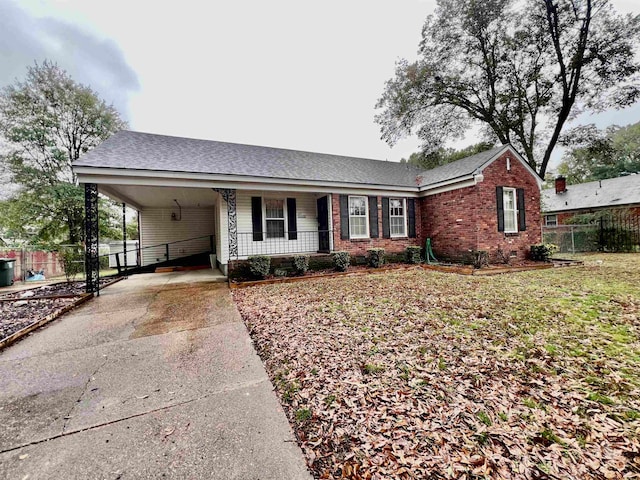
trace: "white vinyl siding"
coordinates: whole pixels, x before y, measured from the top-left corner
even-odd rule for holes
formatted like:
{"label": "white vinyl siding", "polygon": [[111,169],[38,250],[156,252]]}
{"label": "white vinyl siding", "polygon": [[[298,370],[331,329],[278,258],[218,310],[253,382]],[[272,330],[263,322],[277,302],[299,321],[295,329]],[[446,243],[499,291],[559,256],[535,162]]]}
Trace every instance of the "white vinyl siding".
{"label": "white vinyl siding", "polygon": [[504,188],[503,191],[504,219],[504,233],[515,233],[518,231],[516,195],[516,189],[512,188]]}
{"label": "white vinyl siding", "polygon": [[350,238],[369,238],[368,217],[368,198],[365,196],[349,196],[349,232]]}
{"label": "white vinyl siding", "polygon": [[[292,192],[283,192],[276,198],[283,202],[283,208],[284,212],[283,223],[285,231],[284,236],[276,238],[269,238],[267,234],[267,223],[266,201],[275,198],[273,192],[253,191],[237,191],[238,252],[239,259],[245,259],[251,255],[288,255],[298,253],[316,253],[319,247],[316,199],[327,194]],[[262,197],[263,215],[263,241],[253,241],[251,197]],[[287,232],[287,217],[286,198],[296,198],[297,240],[289,240]],[[221,215],[222,230],[226,232],[226,203],[222,202],[224,206],[224,221]],[[228,243],[224,247],[228,253]],[[223,242],[228,242],[225,236]]]}
{"label": "white vinyl siding", "polygon": [[406,203],[405,199],[393,198],[389,198],[389,213],[390,237],[407,237],[406,214]]}
{"label": "white vinyl siding", "polygon": [[[172,220],[172,213],[178,214],[178,208],[161,208],[145,209],[140,212],[141,246],[142,265],[146,265],[166,261],[166,248],[164,244],[181,240],[189,240],[188,241],[176,243],[169,245],[169,255],[170,259],[206,252],[210,250],[210,240],[209,236],[214,234],[214,208],[182,208],[181,220]],[[203,237],[196,240],[190,240],[196,237]],[[144,248],[152,246],[154,248]]]}

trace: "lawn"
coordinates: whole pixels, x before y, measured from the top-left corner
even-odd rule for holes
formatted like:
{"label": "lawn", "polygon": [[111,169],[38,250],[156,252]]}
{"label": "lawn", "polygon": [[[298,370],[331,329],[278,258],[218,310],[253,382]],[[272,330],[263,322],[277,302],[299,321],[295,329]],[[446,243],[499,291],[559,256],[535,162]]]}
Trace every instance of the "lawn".
{"label": "lawn", "polygon": [[640,254],[585,256],[585,265],[485,277],[466,276],[415,269],[390,273],[261,286],[234,291],[235,299],[316,478],[577,478],[639,478],[640,466]]}

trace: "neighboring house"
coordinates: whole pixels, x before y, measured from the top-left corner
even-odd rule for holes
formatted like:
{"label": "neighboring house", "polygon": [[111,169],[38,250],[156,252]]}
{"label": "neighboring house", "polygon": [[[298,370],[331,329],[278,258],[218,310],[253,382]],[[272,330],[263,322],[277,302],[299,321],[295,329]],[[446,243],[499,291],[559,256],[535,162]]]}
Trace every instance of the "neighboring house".
{"label": "neighboring house", "polygon": [[229,262],[256,254],[287,255],[345,250],[354,255],[365,255],[368,248],[383,247],[388,252],[401,252],[409,245],[424,246],[426,238],[431,238],[434,251],[439,258],[457,260],[468,258],[471,251],[486,250],[494,259],[501,253],[524,259],[531,245],[540,242],[540,179],[523,158],[508,144],[425,172],[408,164],[273,148],[121,131],[76,161],[73,167],[81,183],[85,184],[89,246],[97,235],[96,190],[139,211],[141,263],[147,265],[182,255],[215,250],[220,267],[225,271]]}
{"label": "neighboring house", "polygon": [[551,227],[571,223],[572,217],[581,214],[596,213],[600,211],[619,211],[640,216],[640,174],[632,174],[626,176],[567,186],[565,177],[558,177],[555,182],[555,188],[542,190],[543,225]]}

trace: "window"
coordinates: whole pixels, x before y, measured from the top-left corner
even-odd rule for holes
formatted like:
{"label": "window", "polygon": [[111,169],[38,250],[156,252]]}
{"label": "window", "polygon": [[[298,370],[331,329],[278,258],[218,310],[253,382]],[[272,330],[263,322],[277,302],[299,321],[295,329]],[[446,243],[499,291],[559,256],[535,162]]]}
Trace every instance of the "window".
{"label": "window", "polygon": [[368,238],[368,222],[367,201],[367,197],[363,196],[349,196],[349,228],[350,238]]}
{"label": "window", "polygon": [[558,225],[557,220],[557,215],[553,214],[551,215],[545,215],[545,225],[548,226],[556,226]]}
{"label": "window", "polygon": [[516,233],[518,230],[518,223],[516,203],[516,190],[513,188],[504,188],[503,191],[504,219],[504,233]]}
{"label": "window", "polygon": [[284,200],[278,199],[265,199],[265,209],[266,231],[266,238],[284,238],[285,234],[285,223],[284,204]]}
{"label": "window", "polygon": [[391,237],[402,237],[406,236],[406,212],[404,199],[390,198],[389,201],[389,209],[390,231]]}

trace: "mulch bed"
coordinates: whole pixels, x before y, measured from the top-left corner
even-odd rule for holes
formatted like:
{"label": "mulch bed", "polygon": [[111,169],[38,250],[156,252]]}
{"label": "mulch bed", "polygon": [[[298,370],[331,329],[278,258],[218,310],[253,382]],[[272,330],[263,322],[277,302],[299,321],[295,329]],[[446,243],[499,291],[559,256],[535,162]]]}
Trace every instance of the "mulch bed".
{"label": "mulch bed", "polygon": [[[0,295],[0,348],[3,348],[39,327],[53,320],[74,307],[88,300],[93,295],[85,293],[85,282],[79,281],[70,283],[64,282],[16,291]],[[100,278],[100,289],[120,280],[120,278]]]}
{"label": "mulch bed", "polygon": [[[491,265],[478,269],[469,265],[436,263],[438,264],[391,264],[376,268],[361,265],[349,267],[347,272],[338,272],[333,269],[310,271],[303,275],[288,277],[279,277],[272,275],[263,280],[256,280],[238,279],[230,281],[230,287],[234,289],[258,285],[265,285],[279,283],[288,283],[317,278],[332,278],[341,276],[371,273],[379,273],[404,269],[420,268],[448,273],[455,273],[465,275],[494,275],[499,274],[551,268],[555,267],[554,263],[546,263],[530,261],[521,261],[506,265]],[[583,262],[573,262],[578,265]]]}

